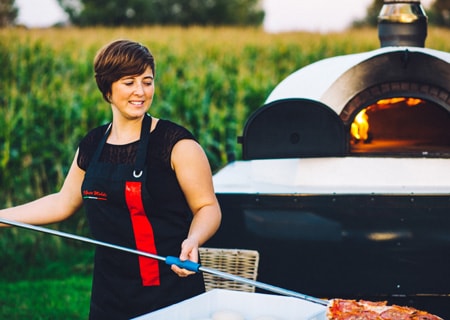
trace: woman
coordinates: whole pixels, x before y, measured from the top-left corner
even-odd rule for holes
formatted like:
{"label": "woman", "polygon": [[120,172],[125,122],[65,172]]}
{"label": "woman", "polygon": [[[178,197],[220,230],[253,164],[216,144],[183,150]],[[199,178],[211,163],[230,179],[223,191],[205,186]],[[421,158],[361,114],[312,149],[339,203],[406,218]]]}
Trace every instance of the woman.
{"label": "woman", "polygon": [[[170,121],[151,117],[147,113],[152,103],[154,92],[155,66],[153,57],[147,48],[138,43],[126,40],[118,40],[107,45],[97,53],[94,62],[96,82],[105,100],[112,106],[112,123],[93,129],[82,139],[64,183],[60,191],[26,204],[0,211],[0,217],[32,224],[46,224],[61,221],[71,216],[84,204],[93,237],[98,240],[165,256],[178,256],[182,260],[198,261],[198,248],[217,231],[221,218],[221,213],[213,188],[210,166],[203,150],[189,131]],[[163,262],[104,247],[97,247],[96,252],[90,311],[90,319],[128,319],[172,304],[204,292],[203,276],[176,266],[167,267]]]}

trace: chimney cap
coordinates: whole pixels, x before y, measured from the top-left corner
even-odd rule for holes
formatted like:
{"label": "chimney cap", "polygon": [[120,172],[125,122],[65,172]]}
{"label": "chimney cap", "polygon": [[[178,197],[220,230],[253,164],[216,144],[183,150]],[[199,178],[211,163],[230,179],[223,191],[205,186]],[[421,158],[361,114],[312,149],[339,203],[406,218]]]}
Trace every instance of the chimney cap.
{"label": "chimney cap", "polygon": [[384,0],[384,3],[412,3],[419,3],[422,1],[420,0]]}
{"label": "chimney cap", "polygon": [[418,20],[427,20],[427,17],[425,11],[419,1],[411,0],[384,0],[384,4],[382,8],[378,17],[378,22],[387,21],[401,23],[411,23]]}
{"label": "chimney cap", "polygon": [[428,19],[424,9],[419,0],[385,0],[378,17],[378,31],[381,47],[390,46],[413,46],[424,47],[425,40],[427,33],[427,23]]}

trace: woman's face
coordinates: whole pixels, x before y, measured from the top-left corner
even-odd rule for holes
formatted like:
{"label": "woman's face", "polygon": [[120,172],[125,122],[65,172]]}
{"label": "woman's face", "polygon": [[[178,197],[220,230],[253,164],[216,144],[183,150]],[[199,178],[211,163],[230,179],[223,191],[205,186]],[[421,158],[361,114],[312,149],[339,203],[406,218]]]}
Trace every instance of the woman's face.
{"label": "woman's face", "polygon": [[148,67],[141,75],[127,76],[123,77],[111,84],[111,95],[110,99],[112,108],[122,116],[128,119],[140,118],[147,112],[151,105],[154,93],[154,76],[150,67]]}

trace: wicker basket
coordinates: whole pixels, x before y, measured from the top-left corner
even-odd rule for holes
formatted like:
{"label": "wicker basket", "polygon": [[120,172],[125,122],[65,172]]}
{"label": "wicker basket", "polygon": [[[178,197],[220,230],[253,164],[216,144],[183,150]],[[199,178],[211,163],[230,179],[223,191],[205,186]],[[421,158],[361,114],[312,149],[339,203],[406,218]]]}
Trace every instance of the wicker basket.
{"label": "wicker basket", "polygon": [[[215,269],[234,275],[253,280],[256,280],[259,260],[259,252],[254,250],[231,249],[215,248],[210,248],[200,247],[199,252],[201,261],[201,265],[210,268]],[[205,286],[206,291],[213,289],[225,289],[248,292],[255,292],[255,287],[247,284],[219,277],[205,272],[204,274]]]}

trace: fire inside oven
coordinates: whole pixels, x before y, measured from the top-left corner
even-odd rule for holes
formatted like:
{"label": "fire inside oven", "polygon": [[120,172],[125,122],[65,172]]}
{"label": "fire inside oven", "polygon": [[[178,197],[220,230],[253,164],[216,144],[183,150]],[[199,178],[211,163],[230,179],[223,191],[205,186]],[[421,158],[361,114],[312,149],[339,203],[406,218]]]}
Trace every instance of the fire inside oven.
{"label": "fire inside oven", "polygon": [[349,128],[350,134],[350,153],[357,154],[388,154],[426,156],[435,156],[450,155],[450,113],[444,108],[435,102],[412,95],[410,96],[397,96],[379,99],[357,111],[352,123]]}

